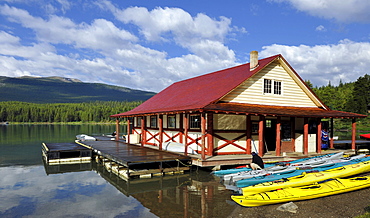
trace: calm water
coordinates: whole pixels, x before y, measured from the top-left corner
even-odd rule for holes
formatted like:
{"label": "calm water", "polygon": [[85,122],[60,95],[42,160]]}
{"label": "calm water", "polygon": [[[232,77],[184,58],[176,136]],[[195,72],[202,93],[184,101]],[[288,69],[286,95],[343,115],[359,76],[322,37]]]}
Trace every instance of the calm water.
{"label": "calm water", "polygon": [[115,129],[115,125],[0,125],[0,217],[226,217],[238,206],[230,202],[230,192],[221,185],[218,180],[205,171],[195,170],[188,174],[176,176],[169,176],[151,179],[140,179],[126,182],[109,173],[99,165],[92,163],[84,164],[48,166],[43,163],[41,153],[41,143],[73,142],[77,134],[94,134],[111,133]]}

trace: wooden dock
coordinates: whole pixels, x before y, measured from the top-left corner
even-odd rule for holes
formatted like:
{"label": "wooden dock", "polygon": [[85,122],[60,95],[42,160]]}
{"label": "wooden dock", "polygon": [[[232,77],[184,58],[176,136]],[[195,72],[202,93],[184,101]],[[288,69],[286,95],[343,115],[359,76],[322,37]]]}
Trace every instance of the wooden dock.
{"label": "wooden dock", "polygon": [[152,149],[135,145],[127,144],[123,142],[111,141],[83,141],[85,142],[76,141],[76,143],[89,148],[96,154],[96,160],[104,165],[105,168],[114,173],[123,179],[128,180],[132,178],[149,178],[157,176],[161,176],[175,174],[181,174],[190,169],[191,158],[186,156]]}
{"label": "wooden dock", "polygon": [[92,150],[86,147],[80,145],[76,143],[56,143],[48,144],[42,143],[42,154],[44,159],[46,163],[50,165],[63,163],[64,164],[72,164],[77,163],[90,162],[92,157]]}

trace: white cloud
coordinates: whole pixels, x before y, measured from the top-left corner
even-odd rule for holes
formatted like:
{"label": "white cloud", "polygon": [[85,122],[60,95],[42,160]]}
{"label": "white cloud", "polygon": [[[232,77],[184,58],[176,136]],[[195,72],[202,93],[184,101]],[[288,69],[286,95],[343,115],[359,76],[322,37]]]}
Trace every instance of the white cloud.
{"label": "white cloud", "polygon": [[317,26],[315,30],[317,31],[324,32],[326,31],[326,28],[322,25],[318,25],[320,26]]}
{"label": "white cloud", "polygon": [[334,0],[269,0],[276,2],[285,2],[289,3],[298,10],[306,12],[313,16],[321,17],[327,19],[333,19],[342,22],[346,23],[351,22],[359,22],[370,23],[370,1],[364,0],[346,0],[342,1]]}
{"label": "white cloud", "polygon": [[[139,210],[143,217],[155,217],[148,209],[141,206],[141,203],[132,197],[127,197],[117,190],[116,188],[109,184],[95,172],[91,171],[46,175],[45,170],[43,166],[33,166],[29,167],[0,167],[0,174],[2,177],[0,185],[0,199],[7,199],[0,204],[0,212],[4,213],[19,208],[24,208],[26,203],[32,203],[25,207],[30,210],[23,211],[25,215],[32,217],[73,217],[78,216],[85,217],[89,216],[98,217],[113,217]],[[28,198],[32,202],[27,202]]]}
{"label": "white cloud", "polygon": [[261,54],[261,56],[265,57],[278,54],[282,54],[284,58],[288,61],[300,76],[305,80],[310,80],[313,84],[315,86],[327,85],[330,80],[332,85],[338,85],[340,80],[343,82],[353,82],[366,73],[369,74],[370,64],[370,42],[355,42],[348,40],[342,40],[336,44],[328,45],[323,45],[309,46],[305,45],[295,46],[278,45],[276,44],[263,47]]}
{"label": "white cloud", "polygon": [[[5,17],[11,22],[19,24],[30,32],[28,38],[35,37],[31,45],[25,45],[22,36],[17,36],[9,32],[0,32],[0,62],[8,64],[0,66],[1,72],[7,76],[23,75],[44,76],[57,75],[67,77],[77,78],[86,82],[100,82],[119,85],[144,90],[159,91],[177,81],[234,65],[236,60],[234,52],[223,43],[230,33],[245,32],[245,28],[231,27],[231,20],[221,16],[219,20],[213,19],[204,14],[198,14],[193,17],[184,10],[177,8],[156,8],[150,11],[145,8],[134,7],[120,10],[107,1],[102,1],[100,6],[106,8],[115,15],[116,19],[121,21],[121,26],[103,18],[93,20],[89,23],[77,23],[69,18],[50,14],[46,19],[32,15],[26,10],[6,5],[0,6],[0,14]],[[152,45],[161,45],[166,44],[173,46],[178,46],[186,51],[183,55],[176,57],[169,57],[167,53],[148,47]],[[125,29],[128,24],[134,31],[130,32]],[[136,36],[135,29],[142,34]]]}

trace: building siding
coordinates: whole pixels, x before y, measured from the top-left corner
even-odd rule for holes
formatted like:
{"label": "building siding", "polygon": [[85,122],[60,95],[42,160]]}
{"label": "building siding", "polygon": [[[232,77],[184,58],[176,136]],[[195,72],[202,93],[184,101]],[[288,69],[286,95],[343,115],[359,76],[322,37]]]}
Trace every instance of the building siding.
{"label": "building siding", "polygon": [[[296,83],[296,80],[292,77],[292,73],[288,73],[283,66],[280,65],[279,61],[274,61],[276,62],[272,63],[260,72],[244,82],[238,87],[231,92],[220,100],[227,102],[256,104],[269,105],[284,106],[307,107],[316,107],[318,106],[306,93],[301,86]],[[269,79],[279,81],[281,81],[282,91],[281,95],[273,94],[263,94],[264,79]]]}

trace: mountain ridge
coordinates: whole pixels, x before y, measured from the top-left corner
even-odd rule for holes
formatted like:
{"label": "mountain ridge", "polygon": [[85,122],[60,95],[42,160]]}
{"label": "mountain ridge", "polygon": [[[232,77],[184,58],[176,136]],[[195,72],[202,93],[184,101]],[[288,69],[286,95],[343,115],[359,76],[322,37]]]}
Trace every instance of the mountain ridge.
{"label": "mountain ridge", "polygon": [[98,101],[145,101],[157,93],[127,88],[127,87],[116,86],[100,83],[85,83],[78,79],[54,76],[48,77],[33,77],[29,76],[13,77],[0,76],[0,101],[17,101],[35,103],[76,103]]}

